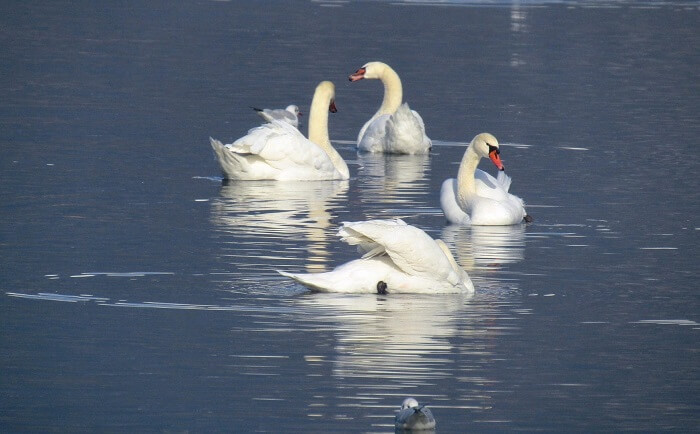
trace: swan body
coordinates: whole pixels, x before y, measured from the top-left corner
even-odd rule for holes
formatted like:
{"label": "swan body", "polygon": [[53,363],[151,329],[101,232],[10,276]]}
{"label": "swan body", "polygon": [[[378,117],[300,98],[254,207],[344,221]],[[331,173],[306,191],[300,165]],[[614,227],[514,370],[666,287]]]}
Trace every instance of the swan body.
{"label": "swan body", "polygon": [[288,123],[298,129],[299,121],[299,116],[303,116],[299,108],[297,105],[290,105],[283,109],[269,109],[265,108],[263,109],[252,107],[251,108],[256,111],[258,115],[268,122],[275,120],[283,121]]}
{"label": "swan body", "polygon": [[428,294],[447,293],[473,293],[474,287],[467,273],[458,266],[447,246],[440,240],[435,240],[419,228],[407,224],[399,219],[392,220],[371,220],[360,222],[344,222],[338,233],[342,241],[352,245],[356,245],[362,257],[346,263],[329,272],[302,274],[289,273],[280,271],[278,272],[318,292],[362,293],[377,293],[381,287],[388,293],[424,293]]}
{"label": "swan body", "polygon": [[[469,145],[461,162],[457,178],[451,178],[444,181],[441,187],[440,199],[441,207],[448,221],[453,224],[468,225],[511,225],[521,223],[526,219],[530,219],[525,210],[523,200],[509,192],[511,180],[504,172],[505,169],[500,159],[499,141],[489,133],[483,133],[476,136]],[[488,157],[500,170],[496,178],[481,170],[476,168],[481,157]]]}
{"label": "swan body", "polygon": [[421,406],[414,398],[406,398],[403,402],[401,408],[395,417],[395,428],[398,430],[432,430],[436,427],[436,422],[431,410],[424,405]]}
{"label": "swan body", "polygon": [[380,79],[384,85],[384,96],[382,104],[379,109],[361,129],[357,139],[358,149],[362,151],[405,154],[421,154],[429,152],[432,143],[425,133],[425,127],[422,117],[415,111],[410,109],[408,103],[402,103],[402,83],[397,73],[389,66],[381,62],[369,62],[349,77],[350,81],[358,81],[362,79]]}
{"label": "swan body", "polygon": [[250,130],[246,136],[240,138],[233,143],[225,145],[216,139],[210,138],[211,143],[226,178],[234,180],[344,180],[349,179],[349,170],[347,165],[331,144],[328,135],[328,111],[336,112],[334,101],[335,91],[333,83],[324,80],[317,87],[312,100],[309,123],[309,139],[305,138],[296,128],[285,122],[273,119],[270,122]]}

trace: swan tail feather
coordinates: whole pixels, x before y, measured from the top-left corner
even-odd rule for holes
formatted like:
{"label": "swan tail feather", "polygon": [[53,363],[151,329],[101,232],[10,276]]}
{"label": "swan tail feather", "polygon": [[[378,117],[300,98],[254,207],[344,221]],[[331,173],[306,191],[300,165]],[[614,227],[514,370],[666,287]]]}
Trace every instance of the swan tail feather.
{"label": "swan tail feather", "polygon": [[276,270],[281,276],[287,277],[300,284],[309,288],[310,289],[321,292],[329,292],[329,282],[327,282],[321,278],[324,273],[314,273],[310,274],[306,273],[293,273],[285,272],[280,270]]}

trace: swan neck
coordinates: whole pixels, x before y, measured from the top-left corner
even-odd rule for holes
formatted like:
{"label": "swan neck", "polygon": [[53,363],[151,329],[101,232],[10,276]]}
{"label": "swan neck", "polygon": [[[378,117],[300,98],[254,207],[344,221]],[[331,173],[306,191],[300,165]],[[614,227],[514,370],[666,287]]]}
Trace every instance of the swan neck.
{"label": "swan neck", "polygon": [[310,109],[308,125],[308,139],[312,142],[324,148],[330,145],[328,126],[328,119],[330,99],[329,95],[319,95],[318,93],[314,95]]}
{"label": "swan neck", "polygon": [[379,77],[384,86],[384,95],[383,100],[377,115],[392,114],[398,109],[402,102],[403,97],[402,92],[402,83],[397,73],[390,67],[386,66],[382,71]]}
{"label": "swan neck", "polygon": [[457,179],[457,196],[461,203],[466,203],[466,198],[470,196],[474,196],[476,193],[475,174],[480,158],[471,146],[469,146],[462,159],[459,169]]}
{"label": "swan neck", "polygon": [[324,92],[315,92],[310,109],[308,125],[308,139],[322,149],[328,155],[337,171],[343,176],[343,179],[349,179],[349,168],[338,152],[334,148],[330,142],[328,126],[329,108],[332,97]]}

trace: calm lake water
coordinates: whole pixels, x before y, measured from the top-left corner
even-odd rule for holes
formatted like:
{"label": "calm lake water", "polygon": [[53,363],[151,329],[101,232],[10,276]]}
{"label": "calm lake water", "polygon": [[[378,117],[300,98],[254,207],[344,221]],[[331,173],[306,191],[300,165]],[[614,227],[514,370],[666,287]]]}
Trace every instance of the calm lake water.
{"label": "calm lake water", "polygon": [[[698,290],[700,117],[700,9],[695,2],[522,2],[491,5],[459,2],[277,1],[258,2],[4,2],[0,7],[0,195],[0,431],[9,432],[393,432],[393,417],[405,396],[430,404],[441,432],[544,432],[700,431],[700,302]],[[334,235],[342,221],[399,217],[446,241],[475,283],[475,296],[395,296],[312,294],[275,271],[326,271],[357,256]],[[349,182],[223,182],[208,141],[209,135],[230,143],[260,122],[249,106],[282,107],[295,102],[306,114],[317,82],[334,80],[338,113],[330,116],[330,136],[351,169]],[[524,198],[535,223],[525,227],[465,228],[447,226],[439,206],[440,182],[455,175],[467,141],[486,130],[504,143],[501,155],[513,180],[512,192]],[[422,115],[435,146],[428,157],[357,155],[353,140],[380,103],[382,88],[376,81],[347,82],[347,76],[369,60],[385,60],[403,77],[405,99]]]}

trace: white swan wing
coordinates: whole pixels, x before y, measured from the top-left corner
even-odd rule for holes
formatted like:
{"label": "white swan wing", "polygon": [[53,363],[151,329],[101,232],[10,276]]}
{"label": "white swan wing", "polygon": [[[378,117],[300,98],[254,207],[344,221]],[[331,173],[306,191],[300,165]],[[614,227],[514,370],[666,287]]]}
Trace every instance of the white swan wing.
{"label": "white swan wing", "polygon": [[252,129],[248,133],[223,149],[212,140],[212,145],[216,152],[223,170],[229,179],[261,179],[294,180],[339,179],[339,175],[328,155],[319,147],[307,139],[293,126],[282,121],[272,120],[271,122]]}
{"label": "white swan wing", "polygon": [[388,114],[384,114],[372,118],[365,123],[358,136],[358,149],[362,151],[376,153],[384,151],[384,144],[386,133],[386,124],[390,117]]}
{"label": "white swan wing", "polygon": [[392,220],[372,220],[361,222],[345,222],[337,234],[350,245],[356,245],[362,252],[370,252],[363,258],[350,261],[328,272],[318,273],[291,273],[280,271],[278,272],[316,291],[325,292],[376,293],[379,282],[385,282],[389,293],[473,293],[474,287],[466,272],[458,266],[447,246],[440,240],[435,240],[418,228],[408,225],[400,219]]}
{"label": "white swan wing", "polygon": [[385,114],[373,117],[363,127],[358,137],[358,148],[363,151],[403,154],[423,154],[429,152],[433,142],[427,137],[423,120],[418,113],[410,109],[407,103],[403,103],[393,114]]}
{"label": "white swan wing", "polygon": [[472,224],[481,225],[508,225],[520,223],[526,215],[524,204],[522,199],[508,192],[512,179],[503,172],[499,172],[497,178],[477,169],[475,176],[477,197],[472,201],[472,208],[470,214]]}
{"label": "white swan wing", "polygon": [[474,175],[476,192],[477,196],[498,201],[503,201],[507,200],[509,194],[508,191],[510,184],[510,177],[500,170],[497,178],[495,178],[487,172],[477,169]]}
{"label": "white swan wing", "polygon": [[457,185],[456,179],[452,178],[445,180],[441,186],[440,201],[441,207],[446,218],[451,224],[468,225],[505,225],[516,224],[522,221],[526,214],[522,199],[508,192],[510,185],[510,178],[501,171],[496,179],[487,173],[477,169],[475,176],[476,195],[467,200],[469,209],[463,209],[456,197]]}
{"label": "white swan wing", "polygon": [[365,222],[344,222],[337,234],[344,243],[357,246],[359,252],[366,258],[378,256],[386,253],[384,246],[372,237],[367,235],[360,229],[363,228],[366,232],[371,227],[375,227],[374,232],[388,229],[399,226],[408,226],[402,219],[388,219],[384,220],[378,219]]}
{"label": "white swan wing", "polygon": [[422,230],[398,220],[372,220],[361,222],[345,222],[339,233],[342,240],[352,245],[358,245],[373,256],[386,253],[397,267],[408,275],[447,281],[454,285],[461,281],[462,276],[456,273],[441,247],[435,240]]}
{"label": "white swan wing", "polygon": [[456,193],[457,189],[456,186],[457,180],[454,178],[449,178],[442,183],[440,194],[440,204],[444,214],[449,223],[463,225],[470,225],[471,221],[470,216],[462,209],[457,201]]}
{"label": "white swan wing", "polygon": [[426,153],[430,150],[432,143],[425,133],[425,126],[421,116],[415,111],[410,109],[408,103],[403,103],[391,116],[386,124],[385,152],[391,153],[410,154],[422,154]]}

